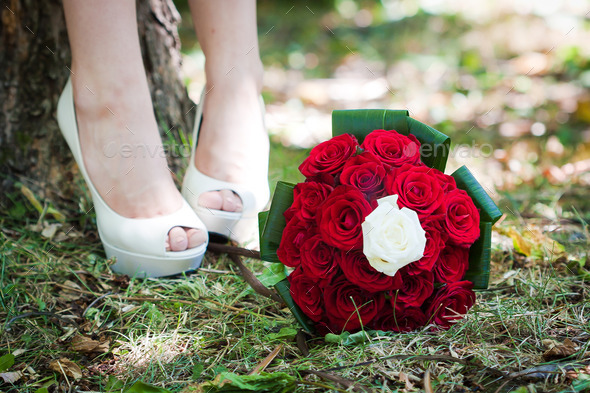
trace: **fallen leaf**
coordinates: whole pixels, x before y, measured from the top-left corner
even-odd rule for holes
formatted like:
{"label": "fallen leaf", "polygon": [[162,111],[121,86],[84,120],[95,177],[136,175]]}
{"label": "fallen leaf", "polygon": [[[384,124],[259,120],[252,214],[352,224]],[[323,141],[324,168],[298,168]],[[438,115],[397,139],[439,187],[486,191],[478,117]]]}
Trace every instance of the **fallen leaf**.
{"label": "fallen leaf", "polygon": [[253,375],[258,374],[266,369],[266,368],[276,357],[282,349],[283,348],[283,344],[281,343],[260,363],[249,373],[249,375]]}
{"label": "fallen leaf", "polygon": [[400,372],[399,375],[399,381],[405,383],[405,386],[407,390],[412,390],[414,385],[410,382],[408,375],[403,372]]}
{"label": "fallen leaf", "polygon": [[42,236],[48,239],[52,239],[55,235],[57,231],[61,226],[62,224],[57,223],[49,224],[45,223],[45,226],[41,232]]}
{"label": "fallen leaf", "polygon": [[15,359],[15,355],[13,354],[6,354],[0,357],[0,372],[6,371],[7,370],[14,365]]}
{"label": "fallen leaf", "polygon": [[23,185],[21,188],[21,192],[33,206],[40,214],[43,212],[43,207],[39,201],[37,199],[32,191],[27,187]]}
{"label": "fallen leaf", "polygon": [[10,384],[17,382],[23,375],[24,374],[20,371],[16,371],[14,372],[10,372],[0,373],[0,378],[2,378],[5,383],[12,383]]}
{"label": "fallen leaf", "polygon": [[590,376],[590,365],[589,365],[584,368],[577,370],[570,370],[566,372],[566,378],[573,380],[577,379],[582,375]]}
{"label": "fallen leaf", "polygon": [[423,381],[424,389],[425,393],[433,393],[433,390],[431,382],[430,371],[428,370],[426,370]]}
{"label": "fallen leaf", "polygon": [[577,348],[575,344],[567,337],[562,344],[558,343],[551,346],[548,350],[543,353],[543,357],[545,361],[550,361],[565,358],[571,356],[577,352]]}
{"label": "fallen leaf", "polygon": [[528,257],[535,259],[541,259],[548,255],[555,256],[563,253],[565,249],[563,245],[546,235],[540,229],[530,226],[526,226],[524,230],[518,230],[514,227],[502,230],[498,233],[500,233],[511,238],[513,242],[513,246],[516,251]]}
{"label": "fallen leaf", "polygon": [[74,378],[76,380],[82,378],[82,372],[79,366],[70,360],[66,358],[62,358],[58,360],[56,359],[51,361],[49,365],[51,370],[52,370],[68,377]]}
{"label": "fallen leaf", "polygon": [[[79,299],[81,296],[81,290],[80,286],[76,283],[70,280],[66,280],[63,284],[63,285],[68,288],[64,288],[59,292],[59,297],[64,300],[69,301],[73,301]],[[73,288],[71,289],[67,289],[69,288]]]}
{"label": "fallen leaf", "polygon": [[296,340],[297,346],[301,352],[304,357],[307,357],[309,354],[309,348],[307,344],[305,333],[301,328],[296,335]]}
{"label": "fallen leaf", "polygon": [[78,335],[71,340],[71,346],[74,351],[85,353],[89,353],[96,352],[105,353],[109,351],[110,341],[101,342],[82,335]]}

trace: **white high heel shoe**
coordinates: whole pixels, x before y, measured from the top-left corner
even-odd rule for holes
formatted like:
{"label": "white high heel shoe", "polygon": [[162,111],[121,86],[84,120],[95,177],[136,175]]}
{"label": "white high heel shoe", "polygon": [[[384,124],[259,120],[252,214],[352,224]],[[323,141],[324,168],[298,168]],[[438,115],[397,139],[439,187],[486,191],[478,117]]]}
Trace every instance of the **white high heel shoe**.
{"label": "white high heel shoe", "polygon": [[[242,245],[247,244],[255,247],[258,243],[258,213],[263,210],[270,198],[270,192],[268,182],[268,154],[264,157],[260,156],[256,158],[266,160],[266,165],[260,171],[239,183],[228,182],[216,179],[206,175],[199,171],[194,164],[196,147],[203,114],[204,100],[206,93],[204,89],[197,110],[193,134],[191,158],[183,182],[181,192],[203,222],[211,234],[219,235],[237,242]],[[199,197],[203,192],[218,191],[225,189],[231,190],[241,198],[243,209],[239,212],[231,212],[206,208],[199,204]],[[261,97],[262,116],[264,114],[264,104]]]}
{"label": "white high heel shoe", "polygon": [[113,271],[131,276],[142,277],[161,277],[180,273],[185,271],[197,269],[200,265],[207,247],[207,241],[202,245],[183,251],[165,251],[165,241],[171,228],[176,227],[194,228],[206,231],[205,227],[185,200],[181,208],[172,214],[150,218],[127,218],[118,214],[107,205],[94,186],[85,168],[80,146],[71,80],[69,79],[58,102],[57,118],[62,133],[66,140],[91,193],[95,211],[99,235],[108,258],[115,257],[117,262],[111,267]]}

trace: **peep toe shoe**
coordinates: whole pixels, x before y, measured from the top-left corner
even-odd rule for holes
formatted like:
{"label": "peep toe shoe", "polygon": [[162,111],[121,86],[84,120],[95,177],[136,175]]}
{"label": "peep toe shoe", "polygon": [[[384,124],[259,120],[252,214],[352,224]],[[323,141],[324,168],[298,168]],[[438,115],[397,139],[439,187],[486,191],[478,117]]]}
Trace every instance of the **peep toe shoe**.
{"label": "peep toe shoe", "polygon": [[176,227],[193,228],[206,231],[205,227],[193,210],[183,198],[183,206],[172,214],[150,218],[127,218],[113,211],[102,198],[92,182],[85,168],[80,145],[71,79],[69,79],[59,100],[57,112],[57,118],[62,133],[66,140],[90,191],[95,209],[98,232],[108,258],[115,258],[116,262],[111,267],[114,272],[137,277],[159,277],[172,275],[191,270],[197,269],[200,265],[206,250],[207,242],[197,247],[182,251],[166,251],[165,241],[171,228]]}
{"label": "peep toe shoe", "polygon": [[[237,183],[224,181],[213,178],[199,171],[195,165],[195,153],[202,121],[205,93],[204,89],[198,108],[193,133],[191,158],[182,185],[182,194],[208,229],[210,235],[215,235],[232,240],[242,245],[248,245],[254,247],[258,246],[258,213],[263,210],[270,198],[268,179],[268,154],[259,155],[252,158],[259,161],[256,166],[260,168],[256,173],[251,173],[248,177]],[[233,191],[242,200],[242,211],[236,212],[231,212],[206,208],[199,204],[199,196],[203,193],[211,191],[217,191],[227,189]],[[262,116],[264,116],[264,104],[261,97]]]}

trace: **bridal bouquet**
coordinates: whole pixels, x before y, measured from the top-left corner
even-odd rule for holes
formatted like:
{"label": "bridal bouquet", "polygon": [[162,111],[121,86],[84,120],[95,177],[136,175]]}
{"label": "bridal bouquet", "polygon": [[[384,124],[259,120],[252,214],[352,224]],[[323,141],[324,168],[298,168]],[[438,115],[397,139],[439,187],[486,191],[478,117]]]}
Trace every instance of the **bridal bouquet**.
{"label": "bridal bouquet", "polygon": [[489,253],[492,224],[500,217],[500,211],[464,166],[451,176],[443,174],[450,142],[447,136],[409,117],[402,111],[369,110],[365,111],[334,111],[333,116],[333,138],[316,146],[299,167],[306,181],[293,185],[279,182],[269,213],[261,215],[261,252],[263,259],[279,262],[293,270],[277,288],[301,324],[311,331],[310,322],[320,334],[371,329],[387,331],[410,331],[430,324],[446,330],[463,317],[475,302],[474,288],[486,288],[489,275]]}

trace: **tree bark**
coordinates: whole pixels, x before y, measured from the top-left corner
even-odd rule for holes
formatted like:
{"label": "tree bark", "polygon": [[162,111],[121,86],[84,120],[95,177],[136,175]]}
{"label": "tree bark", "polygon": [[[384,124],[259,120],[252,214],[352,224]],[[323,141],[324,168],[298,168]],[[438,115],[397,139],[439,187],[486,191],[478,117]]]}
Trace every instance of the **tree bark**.
{"label": "tree bark", "polygon": [[[61,1],[9,0],[3,2],[0,12],[0,137],[0,183],[3,196],[14,181],[24,182],[43,198],[67,200],[73,191],[72,173],[75,165],[57,125],[55,114],[58,98],[68,77],[71,58]],[[179,132],[189,135],[195,115],[194,105],[189,99],[181,77],[180,40],[176,29],[181,17],[171,0],[138,1],[137,8],[139,31],[145,66],[156,115],[173,171],[177,172],[185,158],[179,153],[188,151],[180,147],[181,140]]]}

